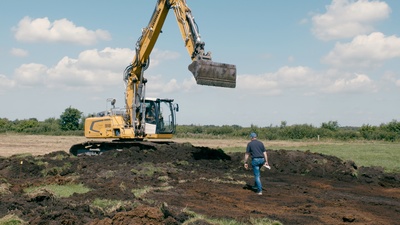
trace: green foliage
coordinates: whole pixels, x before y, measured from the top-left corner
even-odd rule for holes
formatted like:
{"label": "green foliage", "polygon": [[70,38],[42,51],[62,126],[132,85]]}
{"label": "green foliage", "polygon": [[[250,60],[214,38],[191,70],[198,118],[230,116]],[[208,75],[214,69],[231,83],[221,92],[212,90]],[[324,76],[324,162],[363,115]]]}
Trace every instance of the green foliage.
{"label": "green foliage", "polygon": [[0,132],[6,132],[10,130],[11,130],[12,126],[12,121],[10,121],[6,118],[0,118]]}
{"label": "green foliage", "polygon": [[37,127],[39,123],[37,119],[35,118],[30,118],[32,119],[24,120],[18,120],[14,121],[13,129],[17,132],[22,132],[24,131],[29,133],[33,128]]}
{"label": "green foliage", "polygon": [[259,139],[270,140],[307,140],[320,138],[344,141],[349,140],[367,140],[400,141],[400,122],[394,120],[389,123],[378,126],[364,125],[361,127],[339,127],[339,123],[336,121],[331,121],[322,124],[320,128],[315,127],[307,124],[297,125],[289,125],[283,120],[279,126],[260,127],[252,124],[250,127],[241,127],[236,125],[230,126],[225,125],[223,126],[208,125],[204,126],[196,125],[178,125],[176,137],[189,138],[241,138],[248,139],[248,135],[252,132],[256,132]]}
{"label": "green foliage", "polygon": [[367,125],[363,125],[359,130],[360,134],[364,139],[369,140],[378,140],[391,141],[391,142],[400,140],[400,122],[395,121],[397,120],[392,120],[392,121],[386,124],[382,124],[378,127],[376,126],[372,126],[368,124]]}
{"label": "green foliage", "polygon": [[337,131],[332,133],[332,135],[333,139],[342,140],[357,140],[361,138],[361,136],[359,132],[349,130],[341,129]]}
{"label": "green foliage", "polygon": [[324,123],[326,122],[322,123],[321,128],[326,129],[333,131],[337,131],[339,129],[339,125],[337,121],[330,121],[326,123]]}
{"label": "green foliage", "polygon": [[79,111],[80,110],[70,107],[66,109],[65,110],[60,117],[60,125],[61,129],[65,131],[68,130],[78,130],[80,126],[80,121],[82,114],[83,113]]}
{"label": "green foliage", "polygon": [[84,124],[83,123],[85,118],[80,116],[82,114],[79,110],[69,107],[64,111],[60,117],[60,119],[52,118],[45,119],[44,121],[39,121],[35,118],[26,119],[22,120],[18,120],[11,121],[6,118],[0,118],[0,133],[4,133],[8,132],[15,133],[38,134],[63,135],[83,135]]}
{"label": "green foliage", "polygon": [[395,133],[400,134],[400,122],[395,121],[397,120],[392,120],[392,121],[386,124],[381,124],[380,127],[382,130],[388,131],[386,132],[391,132]]}
{"label": "green foliage", "polygon": [[317,135],[316,129],[311,125],[304,124],[302,125],[292,125],[294,126],[285,127],[281,129],[279,129],[278,134],[284,139],[304,139],[315,138]]}

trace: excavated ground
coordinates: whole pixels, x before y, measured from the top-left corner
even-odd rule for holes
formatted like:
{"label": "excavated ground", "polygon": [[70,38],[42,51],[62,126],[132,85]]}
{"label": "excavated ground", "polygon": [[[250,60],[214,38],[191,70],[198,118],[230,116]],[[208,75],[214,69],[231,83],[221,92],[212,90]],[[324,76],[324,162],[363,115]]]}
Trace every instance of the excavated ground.
{"label": "excavated ground", "polygon": [[[264,187],[263,196],[258,196],[249,188],[253,183],[252,171],[243,169],[242,162],[243,154],[225,154],[222,150],[203,147],[195,147],[188,143],[171,143],[167,144],[142,147],[138,146],[127,149],[111,151],[98,156],[82,156],[76,157],[60,151],[40,156],[14,156],[0,159],[0,217],[11,214],[18,216],[31,224],[181,224],[190,218],[191,211],[209,218],[231,218],[248,224],[251,218],[269,218],[287,224],[400,224],[400,174],[386,174],[379,168],[370,168],[358,167],[352,162],[344,162],[335,157],[299,151],[268,150],[272,170],[263,170],[261,174]],[[74,194],[69,197],[59,198],[46,189],[28,194],[23,191],[30,187],[37,187],[50,184],[82,184],[91,190],[84,194]],[[120,205],[114,205],[113,209],[100,207],[92,202],[100,200],[119,200]],[[209,224],[205,222],[195,222],[191,224]]]}

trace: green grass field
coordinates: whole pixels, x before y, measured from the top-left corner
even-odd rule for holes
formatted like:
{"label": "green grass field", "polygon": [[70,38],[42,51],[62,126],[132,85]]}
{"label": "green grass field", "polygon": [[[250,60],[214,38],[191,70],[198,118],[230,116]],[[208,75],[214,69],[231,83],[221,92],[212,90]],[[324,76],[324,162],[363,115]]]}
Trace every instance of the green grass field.
{"label": "green grass field", "polygon": [[[280,150],[278,149],[310,151],[338,157],[343,160],[352,160],[359,166],[378,166],[383,167],[386,172],[393,172],[400,173],[400,143],[380,142],[333,142],[310,142],[309,144],[306,142],[302,142],[300,146],[298,142],[287,142],[284,147],[271,143],[271,145],[266,145],[266,149]],[[226,152],[242,152],[244,151],[243,147],[229,147],[222,149]]]}

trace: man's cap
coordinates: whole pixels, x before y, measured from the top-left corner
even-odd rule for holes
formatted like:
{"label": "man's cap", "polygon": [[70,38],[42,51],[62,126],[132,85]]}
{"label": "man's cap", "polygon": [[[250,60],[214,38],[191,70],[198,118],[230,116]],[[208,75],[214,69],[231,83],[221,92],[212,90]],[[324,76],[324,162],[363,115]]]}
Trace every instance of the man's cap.
{"label": "man's cap", "polygon": [[252,132],[249,137],[252,138],[256,138],[257,136],[257,134],[253,132]]}

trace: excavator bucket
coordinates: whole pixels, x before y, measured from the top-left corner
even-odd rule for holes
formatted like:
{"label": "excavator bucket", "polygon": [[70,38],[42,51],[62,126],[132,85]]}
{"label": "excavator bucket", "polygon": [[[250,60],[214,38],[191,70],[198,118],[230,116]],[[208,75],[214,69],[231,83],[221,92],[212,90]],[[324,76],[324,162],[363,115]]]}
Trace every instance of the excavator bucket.
{"label": "excavator bucket", "polygon": [[194,60],[188,67],[194,76],[196,80],[197,84],[202,85],[222,87],[232,88],[236,88],[236,66],[234,65],[221,63],[217,63],[210,60]]}

